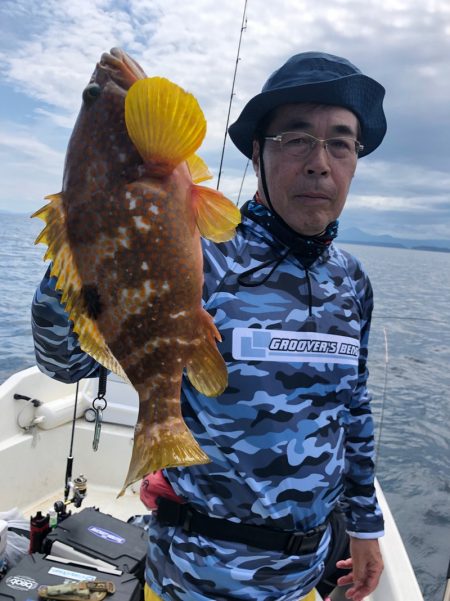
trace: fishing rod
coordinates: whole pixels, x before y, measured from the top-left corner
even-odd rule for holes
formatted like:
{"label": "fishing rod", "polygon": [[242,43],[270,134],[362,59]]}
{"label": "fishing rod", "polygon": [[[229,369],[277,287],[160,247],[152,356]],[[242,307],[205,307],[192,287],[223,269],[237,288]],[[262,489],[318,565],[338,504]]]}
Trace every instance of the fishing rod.
{"label": "fishing rod", "polygon": [[[73,480],[72,473],[74,456],[73,452],[75,429],[75,425],[77,417],[77,411],[79,391],[79,382],[77,380],[74,403],[74,409],[72,421],[70,445],[69,448],[69,454],[66,463],[66,467],[64,493],[64,501],[58,502],[55,503],[55,509],[59,514],[63,514],[67,505],[74,502],[75,507],[79,508],[86,495],[87,481],[83,474]],[[73,493],[73,497],[69,501],[69,495]]]}
{"label": "fishing rod", "polygon": [[240,50],[243,33],[247,27],[247,20],[246,16],[247,0],[245,0],[240,34],[237,53],[232,85],[225,129],[224,139],[223,143],[218,175],[217,186],[216,188],[218,191],[220,182],[225,149],[226,142],[229,122],[231,110],[232,103],[234,95],[234,90],[235,84],[238,65],[240,58]]}

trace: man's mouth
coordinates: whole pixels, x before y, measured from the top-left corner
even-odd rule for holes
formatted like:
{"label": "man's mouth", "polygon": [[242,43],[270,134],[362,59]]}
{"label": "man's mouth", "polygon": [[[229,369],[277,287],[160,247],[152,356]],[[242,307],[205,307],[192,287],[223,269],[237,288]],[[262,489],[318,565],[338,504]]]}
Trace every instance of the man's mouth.
{"label": "man's mouth", "polygon": [[330,198],[327,194],[323,193],[311,192],[303,192],[296,195],[296,196],[300,198],[309,198],[316,199],[329,200]]}

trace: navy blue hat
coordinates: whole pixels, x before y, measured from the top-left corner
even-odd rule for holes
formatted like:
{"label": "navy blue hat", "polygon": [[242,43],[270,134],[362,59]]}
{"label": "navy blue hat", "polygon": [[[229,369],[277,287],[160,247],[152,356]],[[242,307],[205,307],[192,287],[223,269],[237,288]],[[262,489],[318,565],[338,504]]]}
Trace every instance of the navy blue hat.
{"label": "navy blue hat", "polygon": [[377,82],[364,74],[351,63],[344,58],[320,52],[306,52],[295,55],[269,77],[261,92],[247,103],[236,122],[229,127],[229,135],[236,146],[248,159],[252,157],[252,144],[258,124],[264,115],[279,106],[294,103],[315,103],[333,105],[343,107],[353,112],[358,118],[361,129],[360,141],[364,148],[360,153],[360,157],[369,154],[379,146],[386,132],[386,121],[382,105],[385,89]]}

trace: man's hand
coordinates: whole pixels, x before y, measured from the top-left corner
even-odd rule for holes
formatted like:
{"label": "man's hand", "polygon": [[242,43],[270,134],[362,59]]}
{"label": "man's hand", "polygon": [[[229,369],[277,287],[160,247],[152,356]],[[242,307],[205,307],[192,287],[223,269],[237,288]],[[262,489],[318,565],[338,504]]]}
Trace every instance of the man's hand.
{"label": "man's hand", "polygon": [[350,551],[351,557],[346,560],[337,561],[337,567],[341,569],[351,569],[350,573],[338,579],[337,584],[343,586],[353,583],[353,586],[346,591],[346,597],[355,601],[361,601],[377,587],[383,568],[383,562],[379,546],[378,539],[361,539],[350,537]]}

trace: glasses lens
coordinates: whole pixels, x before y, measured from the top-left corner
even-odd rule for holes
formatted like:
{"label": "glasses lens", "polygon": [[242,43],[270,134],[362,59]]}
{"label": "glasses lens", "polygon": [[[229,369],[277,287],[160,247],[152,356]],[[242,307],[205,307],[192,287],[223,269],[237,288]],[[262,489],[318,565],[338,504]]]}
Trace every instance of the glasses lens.
{"label": "glasses lens", "polygon": [[307,156],[315,144],[315,139],[306,134],[300,133],[289,132],[281,134],[281,139],[280,141],[282,150],[295,157],[302,157]]}
{"label": "glasses lens", "polygon": [[352,138],[332,138],[325,140],[318,139],[311,135],[304,132],[284,132],[275,138],[280,142],[281,150],[285,153],[298,158],[307,157],[318,142],[325,147],[330,156],[339,159],[344,159],[354,157],[355,153],[357,154],[360,148],[360,144]]}
{"label": "glasses lens", "polygon": [[327,148],[329,152],[333,157],[338,158],[345,158],[350,157],[355,154],[356,149],[355,140],[348,138],[332,138],[327,140]]}

